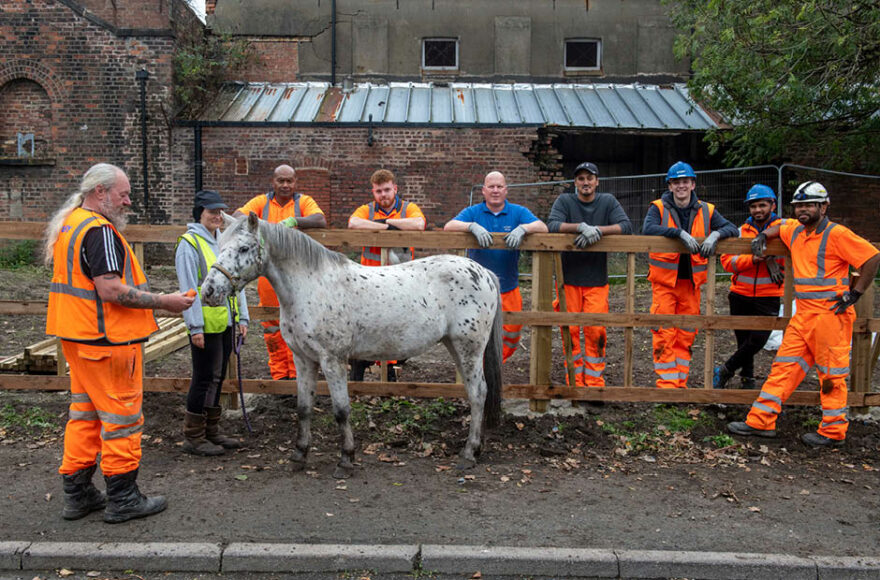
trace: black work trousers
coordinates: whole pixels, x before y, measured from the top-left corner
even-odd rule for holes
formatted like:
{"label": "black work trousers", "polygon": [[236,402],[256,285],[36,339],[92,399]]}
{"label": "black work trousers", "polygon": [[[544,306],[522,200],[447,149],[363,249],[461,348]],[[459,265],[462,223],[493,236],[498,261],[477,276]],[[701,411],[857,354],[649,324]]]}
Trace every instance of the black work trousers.
{"label": "black work trousers", "polygon": [[222,384],[226,374],[228,360],[232,351],[233,329],[230,325],[223,333],[204,333],[205,344],[204,348],[199,348],[190,343],[192,358],[192,377],[186,403],[186,410],[195,414],[201,414],[205,412],[205,407],[218,407]]}
{"label": "black work trousers", "polygon": [[[771,334],[771,330],[735,330],[737,345],[737,351],[724,363],[727,370],[734,374],[737,369],[741,369],[740,376],[748,378],[754,378],[754,356],[763,348]],[[778,316],[781,301],[779,297],[750,297],[731,292],[728,296],[730,308],[730,314],[734,316]]]}

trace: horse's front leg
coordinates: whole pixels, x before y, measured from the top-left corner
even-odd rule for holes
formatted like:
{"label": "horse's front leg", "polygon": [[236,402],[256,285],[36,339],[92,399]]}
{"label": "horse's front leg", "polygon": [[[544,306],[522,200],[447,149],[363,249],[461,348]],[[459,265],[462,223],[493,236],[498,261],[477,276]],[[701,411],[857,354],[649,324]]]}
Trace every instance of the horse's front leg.
{"label": "horse's front leg", "polygon": [[347,372],[345,359],[340,359],[327,357],[320,362],[327,382],[332,403],[333,415],[340,430],[341,442],[341,455],[339,463],[333,473],[333,477],[339,479],[346,479],[353,476],[354,466],[354,440],[350,422],[351,408],[347,385]]}
{"label": "horse's front leg", "polygon": [[310,431],[317,377],[317,362],[294,355],[297,372],[297,394],[298,436],[292,456],[292,464],[295,471],[304,470],[311,442],[311,435]]}

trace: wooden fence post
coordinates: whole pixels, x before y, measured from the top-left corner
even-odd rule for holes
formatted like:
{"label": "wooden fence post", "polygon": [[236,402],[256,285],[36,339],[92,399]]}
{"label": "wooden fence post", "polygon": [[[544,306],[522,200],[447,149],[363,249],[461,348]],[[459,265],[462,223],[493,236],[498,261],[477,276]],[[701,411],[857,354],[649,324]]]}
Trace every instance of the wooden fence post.
{"label": "wooden fence post", "polygon": [[[852,340],[851,372],[850,379],[852,392],[865,393],[870,392],[871,384],[871,372],[873,367],[872,352],[872,337],[870,329],[863,332],[853,333]],[[875,290],[873,282],[866,290],[864,295],[855,306],[857,319],[868,319],[872,317]],[[855,415],[866,411],[864,407],[854,408],[850,410]]]}
{"label": "wooden fence post", "polygon": [[[625,314],[630,315],[634,313],[635,299],[635,266],[636,254],[628,251],[627,256]],[[625,342],[624,359],[624,386],[627,387],[633,386],[633,327],[630,326],[625,328],[624,333]]]}
{"label": "wooden fence post", "polygon": [[[573,348],[570,331],[571,327],[567,325],[561,327],[563,352],[565,360],[565,368],[569,386],[576,386],[576,375],[573,360]],[[559,304],[560,312],[567,312],[567,305],[564,290],[564,277],[562,269],[561,253],[553,252],[556,277],[556,287]],[[572,401],[575,407],[577,405],[577,401]],[[578,335],[581,331],[578,327]]]}
{"label": "wooden fence post", "polygon": [[[530,370],[530,383],[534,385],[551,385],[550,377],[552,361],[552,327],[533,327],[531,333]],[[531,311],[552,311],[552,275],[554,263],[552,254],[548,252],[533,252],[532,257],[532,290]],[[537,412],[546,412],[548,400],[544,399],[532,399],[530,403],[530,410]]]}

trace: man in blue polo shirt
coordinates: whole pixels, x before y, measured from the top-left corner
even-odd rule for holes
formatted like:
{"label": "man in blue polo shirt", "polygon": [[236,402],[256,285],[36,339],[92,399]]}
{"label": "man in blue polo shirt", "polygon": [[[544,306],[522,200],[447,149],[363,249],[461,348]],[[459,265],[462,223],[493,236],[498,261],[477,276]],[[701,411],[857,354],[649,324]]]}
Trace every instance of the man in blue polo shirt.
{"label": "man in blue polo shirt", "polygon": [[[468,256],[493,272],[498,276],[501,287],[502,308],[506,311],[522,311],[522,300],[518,280],[519,247],[525,235],[533,233],[547,233],[549,228],[527,208],[506,201],[508,191],[505,176],[499,172],[495,171],[486,175],[482,189],[484,203],[465,208],[452,220],[444,226],[444,231],[468,231],[473,234],[482,249],[468,251]],[[516,350],[520,339],[521,325],[503,325],[503,361],[507,360]],[[491,232],[507,233],[504,240],[509,250],[491,250],[485,249],[493,244]]]}

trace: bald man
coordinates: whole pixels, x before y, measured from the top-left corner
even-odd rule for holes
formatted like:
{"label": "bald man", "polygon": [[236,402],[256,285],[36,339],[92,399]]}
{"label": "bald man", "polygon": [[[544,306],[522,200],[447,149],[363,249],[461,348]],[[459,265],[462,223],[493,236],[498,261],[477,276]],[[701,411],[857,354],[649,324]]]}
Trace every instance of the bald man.
{"label": "bald man", "polygon": [[[295,192],[296,178],[296,171],[290,165],[279,165],[274,172],[272,181],[273,191],[255,197],[236,211],[234,215],[247,215],[252,212],[262,219],[273,223],[284,222],[290,226],[302,229],[313,228],[327,228],[327,223],[324,214],[313,198],[307,195]],[[292,353],[282,337],[278,320],[262,321],[265,342],[268,350],[270,372],[274,380],[296,379],[296,371]],[[275,292],[266,278],[260,277],[258,281],[259,306],[278,307],[279,303]]]}
{"label": "bald man", "polygon": [[[464,209],[452,220],[444,226],[444,231],[469,231],[476,239],[481,249],[468,251],[468,256],[496,274],[500,280],[503,311],[522,311],[522,299],[518,282],[519,247],[526,234],[548,232],[548,227],[527,208],[507,201],[508,190],[506,180],[502,173],[494,171],[486,175],[482,189],[484,202]],[[507,360],[516,351],[521,335],[521,325],[503,325],[503,361]],[[507,233],[504,240],[508,250],[486,250],[493,242],[491,232]]]}

